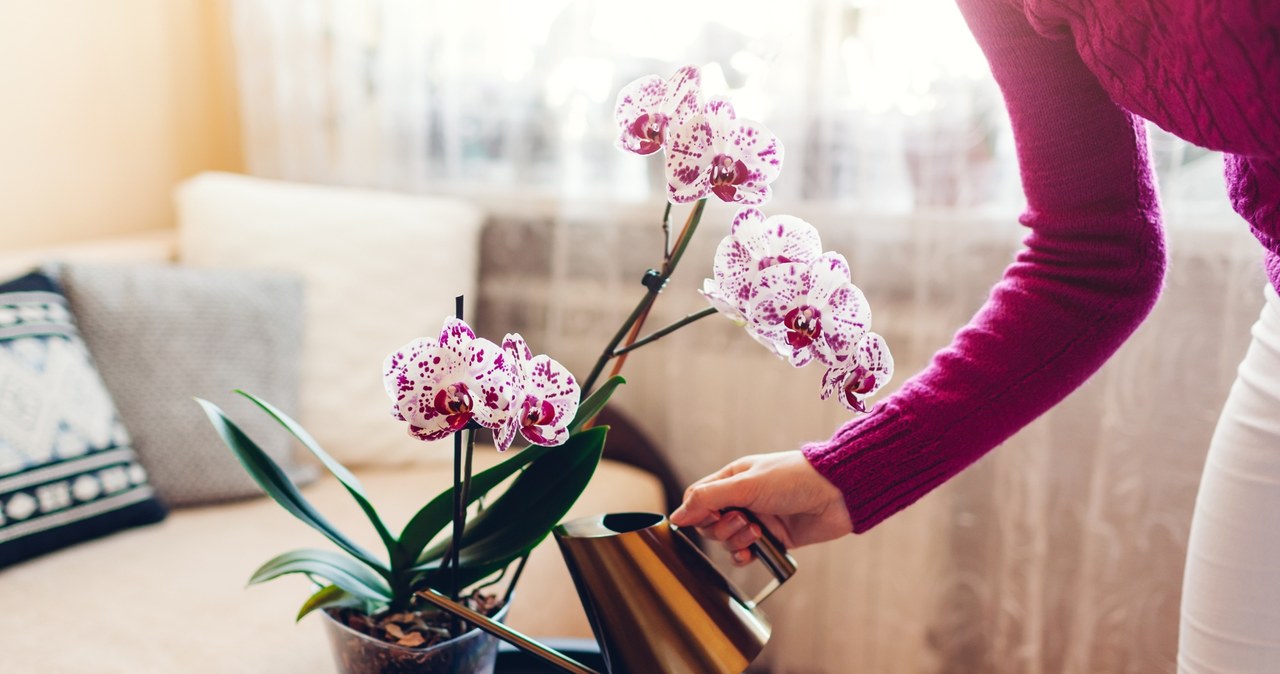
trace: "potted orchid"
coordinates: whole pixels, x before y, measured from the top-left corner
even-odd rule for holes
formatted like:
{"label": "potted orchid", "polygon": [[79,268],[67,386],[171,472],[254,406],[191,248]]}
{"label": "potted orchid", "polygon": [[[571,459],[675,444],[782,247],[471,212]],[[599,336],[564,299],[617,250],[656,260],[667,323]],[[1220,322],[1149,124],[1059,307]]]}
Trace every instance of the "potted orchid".
{"label": "potted orchid", "polygon": [[[663,262],[643,275],[644,294],[581,382],[549,355],[536,355],[519,334],[507,334],[500,345],[477,335],[463,318],[462,297],[436,337],[415,339],[386,358],[382,373],[394,416],[418,440],[454,439],[454,484],[424,505],[397,534],[388,528],[355,476],[327,454],[301,426],[267,402],[241,392],[301,442],[341,482],[367,516],[386,552],[376,554],[356,544],[321,515],[273,461],[211,402],[200,401],[218,432],[264,491],[292,514],[318,531],[340,550],[298,549],[268,561],[252,575],[252,584],[299,573],[315,581],[316,589],[299,609],[298,618],[323,609],[339,665],[344,672],[481,672],[493,669],[493,639],[429,608],[415,593],[427,587],[471,604],[476,610],[501,617],[530,551],[548,535],[589,483],[605,444],[608,429],[591,423],[623,381],[619,374],[629,353],[705,317],[719,312],[744,328],[751,337],[796,368],[817,361],[827,368],[820,397],[836,396],[850,411],[865,412],[865,401],[892,376],[893,360],[883,339],[870,330],[871,310],[841,254],[823,251],[817,229],[797,217],[765,214],[757,207],[768,201],[783,160],[783,146],[764,125],[737,117],[730,101],[719,97],[703,100],[698,68],[684,67],[670,80],[650,75],[622,89],[615,110],[621,150],[640,155],[664,155],[669,197],[663,216]],[[644,321],[688,246],[710,197],[742,205],[715,254],[713,273],[701,290],[711,306],[642,337]],[[499,451],[524,447],[493,468],[473,474],[472,459],[476,430],[489,430]],[[682,227],[672,241],[671,209],[693,203]],[[496,583],[510,575],[505,592],[497,593]]]}

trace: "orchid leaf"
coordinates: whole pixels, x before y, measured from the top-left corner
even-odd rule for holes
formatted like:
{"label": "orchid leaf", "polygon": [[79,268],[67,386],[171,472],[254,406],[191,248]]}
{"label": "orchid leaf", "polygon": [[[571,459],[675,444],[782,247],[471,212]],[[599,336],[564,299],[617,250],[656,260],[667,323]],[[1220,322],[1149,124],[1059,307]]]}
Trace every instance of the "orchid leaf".
{"label": "orchid leaf", "polygon": [[[452,522],[453,508],[453,488],[439,494],[413,516],[404,528],[400,536],[400,557],[395,564],[397,568],[414,562],[429,542]],[[471,481],[467,506],[484,496],[492,489],[530,463],[555,448],[540,446],[530,446],[498,465],[474,475]]]}
{"label": "orchid leaf", "polygon": [[[554,448],[534,462],[483,512],[473,519],[463,536],[463,545],[459,554],[460,566],[459,587],[465,587],[481,580],[526,554],[544,540],[554,526],[559,523],[586,488],[600,460],[608,427],[595,427],[574,435],[563,445]],[[439,573],[442,558],[450,543],[446,538],[418,559],[420,564],[413,570],[426,577],[428,584],[441,590],[450,580],[447,573]]]}
{"label": "orchid leaf", "polygon": [[579,404],[577,412],[569,427],[569,433],[577,433],[584,424],[596,417],[605,406],[619,385],[625,383],[625,378],[615,375],[609,379]]}
{"label": "orchid leaf", "polygon": [[258,584],[289,574],[305,574],[310,577],[321,578],[363,600],[385,603],[391,599],[391,592],[385,580],[346,555],[333,551],[318,549],[298,549],[280,555],[263,564],[251,577],[249,585]]}
{"label": "orchid leaf", "polygon": [[232,450],[246,470],[263,491],[291,514],[318,531],[342,549],[385,577],[391,573],[373,554],[356,544],[339,531],[307,501],[278,464],[273,460],[213,403],[196,398],[223,440]]}
{"label": "orchid leaf", "polygon": [[315,610],[328,608],[345,607],[358,608],[367,612],[369,602],[365,601],[336,585],[327,585],[322,587],[311,596],[301,607],[296,617],[296,621],[300,621],[304,617]]}
{"label": "orchid leaf", "polygon": [[317,441],[299,424],[287,415],[272,405],[245,391],[237,389],[235,392],[249,400],[264,411],[302,443],[347,490],[360,507],[372,524],[387,550],[389,556],[395,556],[398,543],[389,531],[368,498],[362,486],[356,477],[339,462],[322,449]]}

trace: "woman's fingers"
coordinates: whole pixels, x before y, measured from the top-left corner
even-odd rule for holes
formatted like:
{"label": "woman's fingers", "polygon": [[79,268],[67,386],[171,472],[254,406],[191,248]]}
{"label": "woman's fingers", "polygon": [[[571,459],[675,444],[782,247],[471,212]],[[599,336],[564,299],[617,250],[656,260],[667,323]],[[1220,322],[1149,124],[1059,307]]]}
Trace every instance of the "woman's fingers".
{"label": "woman's fingers", "polygon": [[678,526],[697,526],[729,507],[741,507],[749,509],[754,491],[749,481],[737,475],[731,477],[699,483],[692,486],[686,491],[684,502],[671,515],[671,522]]}

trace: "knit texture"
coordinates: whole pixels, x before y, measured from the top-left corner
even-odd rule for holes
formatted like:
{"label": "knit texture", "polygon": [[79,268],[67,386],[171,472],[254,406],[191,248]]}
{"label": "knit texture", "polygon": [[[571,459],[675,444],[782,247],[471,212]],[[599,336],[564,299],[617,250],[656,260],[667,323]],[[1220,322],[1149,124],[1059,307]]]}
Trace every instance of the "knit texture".
{"label": "knit texture", "polygon": [[1232,201],[1267,250],[1268,278],[1280,289],[1280,99],[1280,4],[1268,0],[1167,3],[1150,0],[960,0],[959,4],[1001,87],[1013,126],[1028,209],[1020,221],[1031,230],[1022,250],[975,317],[929,365],[868,415],[843,426],[830,440],[802,448],[815,469],[843,491],[855,532],[865,531],[952,477],[1075,390],[1110,357],[1149,313],[1162,287],[1166,258],[1155,189],[1140,115],[1193,142],[1228,153],[1226,176]]}

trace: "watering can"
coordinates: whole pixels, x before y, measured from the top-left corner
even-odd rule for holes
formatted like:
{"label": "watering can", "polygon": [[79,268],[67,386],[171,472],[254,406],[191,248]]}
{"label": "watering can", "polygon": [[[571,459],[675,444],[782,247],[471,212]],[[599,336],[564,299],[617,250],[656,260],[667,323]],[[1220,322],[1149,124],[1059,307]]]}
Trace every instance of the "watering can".
{"label": "watering can", "polygon": [[[617,513],[580,518],[556,526],[554,533],[598,641],[609,674],[740,674],[762,650],[772,631],[758,605],[796,572],[796,563],[765,527],[759,526],[764,536],[751,548],[755,556],[770,570],[774,579],[756,596],[747,600],[688,538],[662,515],[649,513]],[[600,674],[570,658],[468,608],[429,588],[418,593],[422,599],[574,674]],[[738,510],[751,521],[758,523],[749,512]]]}

